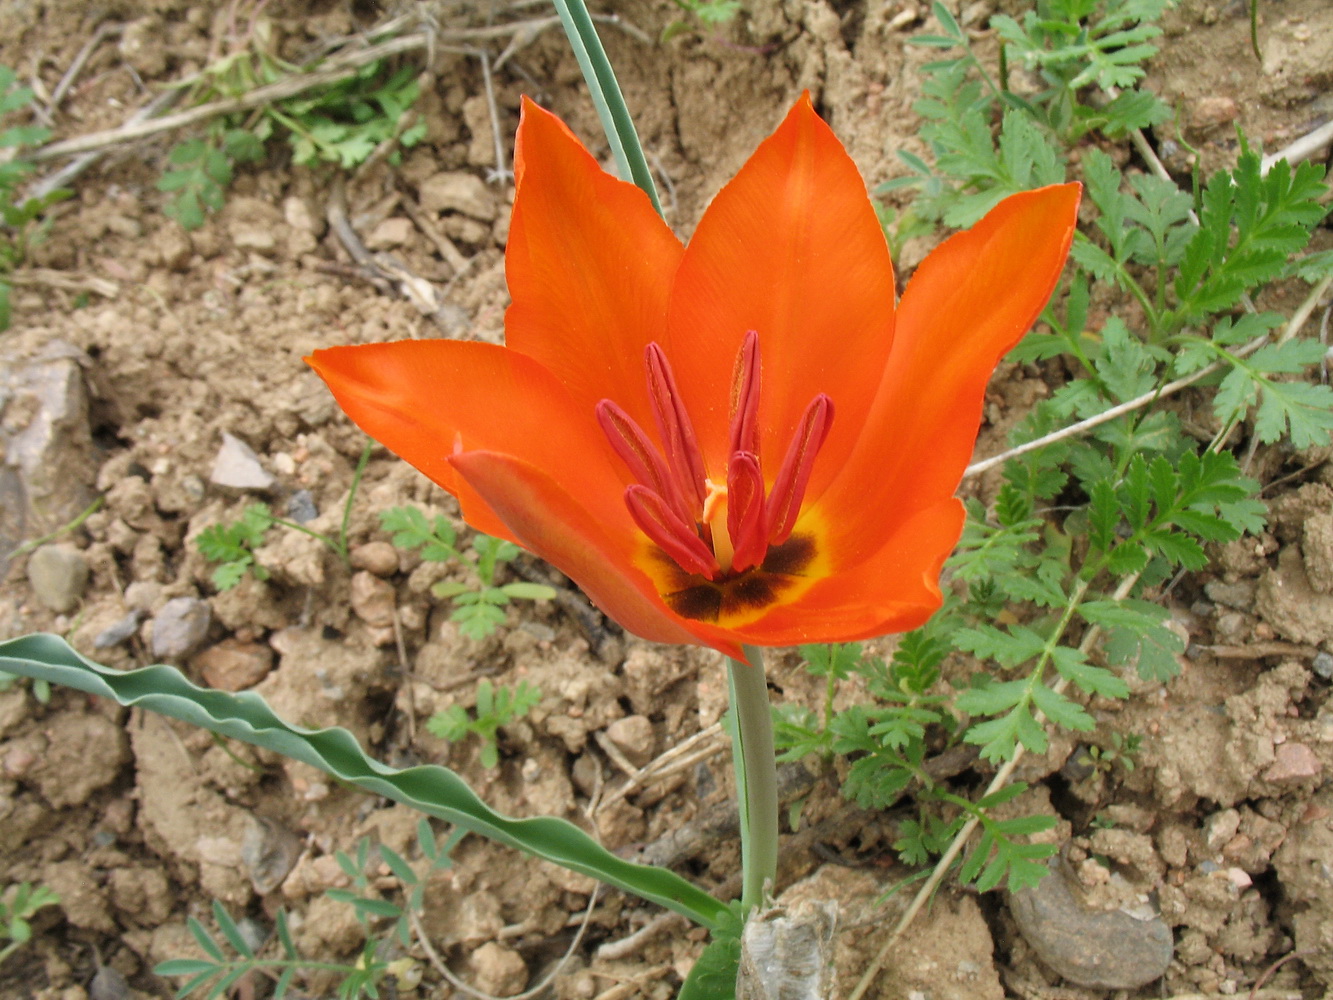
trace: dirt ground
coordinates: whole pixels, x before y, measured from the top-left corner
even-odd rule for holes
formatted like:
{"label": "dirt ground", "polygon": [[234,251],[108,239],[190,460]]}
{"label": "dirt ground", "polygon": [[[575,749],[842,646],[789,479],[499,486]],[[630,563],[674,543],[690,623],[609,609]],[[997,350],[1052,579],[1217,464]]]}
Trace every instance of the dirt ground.
{"label": "dirt ground", "polygon": [[[377,512],[406,503],[454,514],[451,499],[382,449],[374,452],[351,512],[352,569],[307,535],[276,528],[257,558],[270,574],[219,594],[192,539],[261,498],[279,512],[313,504],[315,530],[336,531],[363,440],[300,358],[318,346],[446,335],[500,341],[506,300],[502,258],[513,186],[498,164],[479,57],[441,45],[423,82],[424,141],[395,168],[382,162],[350,175],[336,194],[330,172],[294,167],[280,156],[239,171],[224,210],[189,234],[164,215],[158,182],[169,138],[113,148],[79,179],[14,297],[14,327],[0,337],[7,462],[0,484],[0,552],[61,525],[100,494],[106,503],[66,540],[90,572],[65,608],[35,594],[29,558],[12,559],[0,591],[0,637],[54,630],[97,661],[126,668],[151,662],[171,631],[173,662],[217,687],[253,687],[292,723],[345,726],[385,761],[447,763],[501,812],[569,817],[616,850],[669,856],[679,871],[713,888],[737,872],[736,837],[709,820],[731,794],[726,742],[717,730],[727,687],[716,653],[649,646],[562,601],[518,607],[492,639],[467,639],[429,591],[443,571],[388,546]],[[1019,770],[1035,786],[1019,806],[1057,815],[1062,864],[1050,881],[1122,897],[1118,909],[945,891],[917,921],[868,995],[919,1000],[1069,1000],[1131,994],[1063,978],[1028,934],[1032,923],[1068,929],[1092,964],[1149,962],[1163,940],[1175,946],[1163,976],[1135,993],[1327,997],[1333,989],[1333,474],[1326,451],[1295,455],[1259,454],[1273,518],[1268,533],[1229,545],[1172,593],[1177,623],[1191,641],[1181,677],[1098,709],[1100,744],[1116,733],[1143,738],[1134,771],[1089,769],[1069,736]],[[332,855],[366,835],[412,856],[417,817],[298,766],[165,720],[57,689],[43,705],[25,682],[0,693],[0,884],[43,882],[62,898],[36,918],[33,941],[0,965],[0,997],[70,1000],[168,996],[176,986],[151,975],[155,963],[198,954],[184,923],[218,900],[264,933],[285,906],[302,952],[317,959],[352,956],[365,937],[351,910],[322,893],[348,883]],[[679,10],[663,1],[610,4],[626,24],[602,29],[652,162],[666,182],[667,218],[681,234],[805,88],[873,185],[901,172],[897,149],[923,153],[911,107],[928,51],[905,43],[929,26],[928,5],[910,0],[750,0],[736,23],[653,42]],[[115,127],[169,84],[219,57],[262,22],[276,52],[297,60],[317,42],[366,30],[387,15],[365,3],[0,2],[0,61],[52,92],[85,43],[110,24],[52,118],[58,139]],[[1212,169],[1235,157],[1235,123],[1271,151],[1333,117],[1333,7],[1324,0],[1262,0],[1260,62],[1250,52],[1246,4],[1188,0],[1172,13],[1149,83],[1180,111],[1186,137]],[[554,971],[589,903],[589,881],[470,837],[431,882],[423,928],[458,976],[485,993],[514,994]],[[836,774],[799,778],[805,831],[784,852],[782,886],[795,898],[840,900],[839,993],[845,996],[876,954],[908,895],[878,900],[903,875],[888,847],[902,814],[871,815],[840,800]],[[549,986],[559,998],[672,997],[705,936],[613,891],[597,898],[587,932]],[[605,147],[562,34],[540,31],[493,75],[506,166],[523,93],[557,111],[596,150]],[[483,767],[475,740],[449,745],[423,728],[429,715],[470,699],[479,678],[540,687],[541,705],[501,734],[501,766]],[[979,453],[994,453],[1021,408],[1047,392],[1036,370],[1009,365],[1000,370]],[[482,2],[407,6],[398,12],[447,30],[515,20]],[[221,486],[215,464],[226,433],[249,445],[271,486]],[[624,793],[626,775],[691,737],[698,763]],[[821,689],[788,654],[771,661],[775,697],[817,705]],[[390,277],[369,280],[327,221],[339,196],[353,230]],[[23,435],[51,405],[43,467],[23,470]],[[978,0],[959,11],[966,25],[983,26],[996,0]],[[20,472],[41,487],[41,504],[14,503]],[[426,963],[419,996],[454,996]],[[928,248],[913,242],[899,264],[906,275]],[[1168,162],[1181,145],[1166,132],[1155,138]],[[972,788],[990,776],[975,766],[958,780]],[[698,834],[683,845],[663,839],[684,827]],[[306,983],[310,996],[331,995],[317,976]],[[510,38],[481,40],[496,58]],[[452,185],[467,202],[431,196]],[[1267,308],[1294,307],[1279,289]]]}

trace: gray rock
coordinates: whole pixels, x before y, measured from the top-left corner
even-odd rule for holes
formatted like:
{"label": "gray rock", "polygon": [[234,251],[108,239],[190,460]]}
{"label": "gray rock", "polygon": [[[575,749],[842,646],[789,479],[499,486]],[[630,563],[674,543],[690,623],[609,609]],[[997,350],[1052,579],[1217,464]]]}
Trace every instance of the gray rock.
{"label": "gray rock", "polygon": [[309,490],[301,489],[292,493],[288,498],[285,505],[285,511],[288,518],[297,523],[302,524],[308,523],[318,517],[318,510],[313,497]]}
{"label": "gray rock", "polygon": [[0,357],[0,449],[4,457],[0,470],[0,551],[10,551],[27,537],[41,536],[71,521],[91,503],[97,473],[88,418],[88,401],[80,364],[87,357],[69,344],[55,340],[36,358]]}
{"label": "gray rock", "polygon": [[29,583],[34,594],[45,607],[57,613],[65,613],[74,609],[82,598],[89,579],[89,566],[82,552],[68,545],[47,544],[40,547],[31,554],[27,566]]}
{"label": "gray rock", "polygon": [[128,640],[138,629],[139,625],[146,613],[139,609],[135,609],[118,621],[104,629],[96,635],[93,641],[94,647],[98,649],[112,648]]}
{"label": "gray rock", "polygon": [[1050,873],[1036,887],[1007,895],[1010,911],[1023,937],[1047,966],[1074,984],[1095,989],[1136,989],[1162,977],[1173,957],[1173,936],[1167,924],[1156,914],[1146,916],[1119,909],[1104,910],[1090,907],[1077,895],[1059,858],[1052,861]]}
{"label": "gray rock", "polygon": [[168,601],[153,619],[152,650],[154,658],[173,661],[182,659],[199,648],[206,637],[211,621],[211,608],[207,602],[193,597],[180,597]]}
{"label": "gray rock", "polygon": [[256,453],[243,440],[223,431],[223,443],[216,455],[209,480],[217,485],[238,489],[265,491],[271,488],[275,481],[273,476],[263,468]]}
{"label": "gray rock", "polygon": [[303,846],[300,838],[279,824],[265,817],[249,816],[241,844],[241,858],[257,893],[263,897],[278,888],[293,868],[300,857]]}

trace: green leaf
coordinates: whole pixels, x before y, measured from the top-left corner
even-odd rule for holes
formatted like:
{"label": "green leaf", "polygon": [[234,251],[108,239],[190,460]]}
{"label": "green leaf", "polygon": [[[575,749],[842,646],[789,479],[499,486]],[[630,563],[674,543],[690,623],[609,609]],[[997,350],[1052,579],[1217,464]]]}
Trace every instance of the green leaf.
{"label": "green leaf", "polygon": [[326,772],[339,779],[487,837],[603,881],[713,928],[727,911],[724,905],[674,873],[628,862],[607,851],[572,824],[555,818],[512,819],[487,808],[455,773],[431,764],[396,770],[367,757],[348,731],[340,729],[308,730],[283,722],[254,691],[234,693],[196,687],[172,667],[158,665],[122,672],[87,661],[57,636],[36,634],[0,643],[0,670],[57,683],[176,718],[241,741],[253,743]]}
{"label": "green leaf", "polygon": [[213,974],[218,970],[218,966],[211,962],[195,959],[177,959],[161,962],[153,968],[153,974],[160,976],[172,976],[195,975],[202,973]]}
{"label": "green leaf", "polygon": [[712,934],[712,939],[693,966],[676,1000],[734,1000],[741,950],[740,940],[742,929],[739,904],[735,903],[722,916]]}
{"label": "green leaf", "polygon": [[221,902],[213,899],[212,906],[213,915],[220,931],[231,946],[240,956],[247,958],[254,958],[254,952],[246,941],[234,921]]}
{"label": "green leaf", "polygon": [[218,962],[226,962],[225,955],[219,946],[202,924],[195,917],[188,917],[186,926],[199,945],[207,954]]}
{"label": "green leaf", "polygon": [[549,586],[526,582],[516,582],[505,585],[499,589],[508,597],[513,598],[537,601],[546,600],[553,600],[557,595],[556,590]]}

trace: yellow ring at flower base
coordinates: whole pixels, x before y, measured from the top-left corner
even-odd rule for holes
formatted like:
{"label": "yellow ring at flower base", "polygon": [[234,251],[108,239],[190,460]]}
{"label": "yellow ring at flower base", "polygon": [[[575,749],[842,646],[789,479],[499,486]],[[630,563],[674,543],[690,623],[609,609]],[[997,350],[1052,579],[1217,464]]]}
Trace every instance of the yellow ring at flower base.
{"label": "yellow ring at flower base", "polygon": [[830,575],[831,567],[821,531],[814,518],[806,514],[786,542],[770,548],[760,566],[712,581],[701,575],[687,573],[669,556],[646,539],[636,564],[650,577],[666,605],[681,618],[703,622],[728,630],[740,629],[760,619],[776,606],[793,604],[816,583]]}

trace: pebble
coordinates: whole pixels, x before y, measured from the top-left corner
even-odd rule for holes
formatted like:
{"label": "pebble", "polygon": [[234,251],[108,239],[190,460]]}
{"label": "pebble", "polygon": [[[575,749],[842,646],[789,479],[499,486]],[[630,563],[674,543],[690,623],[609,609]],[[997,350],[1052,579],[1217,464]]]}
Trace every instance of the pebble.
{"label": "pebble", "polygon": [[469,956],[468,961],[474,975],[473,986],[479,991],[496,996],[508,996],[523,990],[527,984],[529,973],[526,964],[518,952],[492,941],[488,941],[479,947]]}
{"label": "pebble", "polygon": [[392,626],[396,601],[394,588],[388,583],[369,572],[362,570],[352,575],[349,590],[349,597],[351,606],[356,615],[369,625],[382,628]]}
{"label": "pebble", "polygon": [[155,659],[174,661],[187,657],[201,645],[207,634],[211,621],[211,608],[207,602],[193,597],[179,597],[168,601],[154,617],[152,632],[152,652]]}
{"label": "pebble", "polygon": [[401,247],[412,241],[416,229],[410,219],[396,216],[382,220],[366,237],[365,244],[368,250],[386,250]]}
{"label": "pebble", "polygon": [[297,523],[304,524],[314,520],[318,515],[318,509],[310,490],[300,489],[292,493],[288,498],[284,508],[288,518]]}
{"label": "pebble", "polygon": [[47,544],[36,549],[30,557],[27,566],[28,579],[34,594],[45,607],[56,613],[65,613],[74,609],[82,598],[89,579],[89,566],[82,552],[68,545]]}
{"label": "pebble", "polygon": [[265,491],[270,489],[275,482],[274,477],[263,468],[256,453],[243,441],[227,432],[222,432],[223,442],[216,455],[209,480],[216,485],[233,488]]}
{"label": "pebble", "polygon": [[484,222],[493,222],[499,212],[495,197],[480,178],[471,173],[454,171],[438,173],[428,178],[421,184],[418,194],[422,207],[429,212],[457,212]]}
{"label": "pebble", "polygon": [[241,859],[257,893],[265,897],[280,886],[292,871],[301,855],[303,848],[301,839],[284,827],[272,820],[263,817],[249,816],[240,847]]}
{"label": "pebble", "polygon": [[1275,761],[1263,774],[1264,780],[1276,782],[1305,779],[1318,776],[1322,769],[1322,763],[1310,748],[1299,742],[1287,742],[1278,746],[1275,751]]}
{"label": "pebble", "polygon": [[272,670],[274,655],[270,647],[254,642],[244,642],[234,638],[228,638],[204,650],[193,657],[191,664],[210,688],[234,692],[250,688],[265,678]]}
{"label": "pebble", "polygon": [[642,767],[652,759],[655,753],[656,743],[652,724],[649,719],[641,715],[632,715],[615,720],[606,728],[606,736],[625,756],[635,767]]}
{"label": "pebble", "polygon": [[1162,977],[1173,957],[1172,931],[1158,915],[1145,920],[1120,910],[1100,910],[1087,907],[1070,886],[1062,861],[1053,860],[1050,873],[1034,888],[1008,894],[1008,904],[1018,928],[1041,960],[1051,969],[1074,984],[1095,989],[1136,989]]}
{"label": "pebble", "polygon": [[138,629],[140,623],[146,612],[139,609],[134,609],[118,621],[104,629],[95,636],[93,642],[94,647],[98,649],[105,649],[115,647],[128,640]]}
{"label": "pebble", "polygon": [[378,577],[388,577],[399,570],[399,557],[397,548],[387,541],[370,541],[351,550],[349,557],[353,569],[368,571]]}
{"label": "pebble", "polygon": [[1333,655],[1325,651],[1320,651],[1314,657],[1312,666],[1315,673],[1322,678],[1328,680],[1333,679]]}

